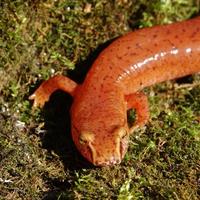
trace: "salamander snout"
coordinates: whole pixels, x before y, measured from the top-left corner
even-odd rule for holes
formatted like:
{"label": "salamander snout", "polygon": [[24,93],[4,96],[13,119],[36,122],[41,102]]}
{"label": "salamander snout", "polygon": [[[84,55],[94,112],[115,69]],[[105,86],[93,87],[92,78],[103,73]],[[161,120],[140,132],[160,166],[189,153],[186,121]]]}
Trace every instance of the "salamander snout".
{"label": "salamander snout", "polygon": [[108,136],[107,141],[104,140],[101,144],[102,145],[96,145],[95,149],[94,147],[95,153],[93,150],[93,161],[94,165],[99,166],[108,166],[112,165],[119,164],[124,156],[125,153],[127,149],[127,145],[128,137],[127,129],[123,127],[121,127],[114,130],[112,134],[107,134],[110,135],[112,135],[112,137],[110,137]]}
{"label": "salamander snout", "polygon": [[[112,165],[119,164],[123,158],[127,150],[128,142],[128,135],[127,128],[121,127],[120,127],[111,132],[102,132],[98,133],[97,131],[96,135],[93,131],[81,131],[81,135],[80,133],[77,141],[75,137],[74,140],[79,148],[80,153],[89,161],[93,163],[96,166],[108,166]],[[74,131],[76,130],[75,128]]]}

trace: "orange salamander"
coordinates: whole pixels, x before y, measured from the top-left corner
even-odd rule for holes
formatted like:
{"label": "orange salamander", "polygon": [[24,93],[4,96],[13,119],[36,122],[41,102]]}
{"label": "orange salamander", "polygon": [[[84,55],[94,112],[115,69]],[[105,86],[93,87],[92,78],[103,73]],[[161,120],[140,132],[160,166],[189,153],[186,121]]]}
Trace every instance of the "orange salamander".
{"label": "orange salamander", "polygon": [[[157,26],[150,28],[146,28],[131,32],[117,39],[101,52],[94,62],[83,83],[79,85],[70,79],[61,75],[57,75],[42,83],[38,89],[29,98],[34,100],[34,106],[43,106],[53,92],[58,89],[65,91],[73,96],[73,103],[70,111],[71,117],[72,138],[77,148],[86,159],[97,166],[104,166],[117,164],[121,162],[127,150],[129,135],[135,127],[142,126],[148,121],[149,115],[147,97],[140,91],[145,87],[164,81],[192,74],[200,71],[200,16],[193,19],[168,25]],[[133,127],[129,128],[127,124],[127,110],[133,108],[136,110],[136,121]]]}

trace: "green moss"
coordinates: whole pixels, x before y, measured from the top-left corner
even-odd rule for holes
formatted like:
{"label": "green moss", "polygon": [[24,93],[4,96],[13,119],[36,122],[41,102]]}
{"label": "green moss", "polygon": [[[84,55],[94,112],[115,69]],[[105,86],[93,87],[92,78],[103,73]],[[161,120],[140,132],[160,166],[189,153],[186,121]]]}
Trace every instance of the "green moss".
{"label": "green moss", "polygon": [[142,16],[139,20],[139,27],[147,27],[152,26],[158,24],[167,24],[172,23],[172,22],[190,18],[193,15],[199,11],[199,5],[194,1],[182,0],[168,1],[157,0],[153,1],[149,1],[145,6],[145,8],[143,12],[142,11]]}
{"label": "green moss", "polygon": [[[187,79],[187,85],[169,82],[151,87],[146,90],[150,101],[151,119],[148,125],[136,131],[131,137],[129,150],[120,166],[96,168],[86,165],[82,158],[77,152],[70,137],[68,113],[71,101],[68,96],[58,93],[45,110],[31,110],[31,103],[27,98],[41,81],[56,73],[68,74],[69,70],[74,69],[81,73],[86,70],[95,51],[102,44],[136,27],[152,26],[156,24],[167,23],[188,18],[196,14],[199,10],[198,2],[181,0],[165,1],[158,0],[154,1],[118,0],[114,1],[94,0],[73,1],[69,0],[45,1],[37,0],[33,1],[9,0],[0,2],[0,151],[0,199],[120,199],[199,199],[199,190],[198,185],[199,177],[200,137],[199,133],[200,127],[199,123],[200,107],[199,76],[193,76],[192,80]],[[78,76],[74,78],[79,82]],[[134,112],[131,119],[134,120]]]}

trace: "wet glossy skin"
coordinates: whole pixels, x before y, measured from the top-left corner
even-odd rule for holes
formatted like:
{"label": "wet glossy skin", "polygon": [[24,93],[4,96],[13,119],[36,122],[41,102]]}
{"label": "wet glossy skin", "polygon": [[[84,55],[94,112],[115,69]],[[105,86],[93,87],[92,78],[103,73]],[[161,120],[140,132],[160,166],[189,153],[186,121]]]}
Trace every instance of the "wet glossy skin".
{"label": "wet glossy skin", "polygon": [[127,150],[128,144],[128,138],[131,131],[128,127],[127,122],[127,109],[134,108],[137,113],[137,119],[134,127],[144,125],[148,120],[149,115],[148,108],[147,97],[139,91],[145,87],[163,81],[180,77],[200,71],[200,17],[187,21],[164,26],[158,26],[151,28],[147,28],[129,33],[117,39],[102,52],[95,61],[85,79],[83,84],[79,85],[67,78],[62,76],[56,76],[51,78],[42,84],[31,97],[34,101],[35,106],[42,106],[48,99],[51,93],[58,89],[62,89],[70,94],[74,97],[74,101],[71,110],[72,137],[78,149],[84,157],[95,165],[100,166],[111,165],[120,163]]}

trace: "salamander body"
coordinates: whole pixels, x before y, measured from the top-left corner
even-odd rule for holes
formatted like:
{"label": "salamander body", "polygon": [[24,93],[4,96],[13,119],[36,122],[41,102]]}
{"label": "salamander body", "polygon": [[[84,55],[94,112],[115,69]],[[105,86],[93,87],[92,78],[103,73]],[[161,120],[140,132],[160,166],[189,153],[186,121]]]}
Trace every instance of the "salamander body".
{"label": "salamander body", "polygon": [[[71,125],[73,141],[78,149],[85,158],[97,166],[103,166],[116,164],[120,163],[127,150],[129,137],[130,134],[135,127],[144,125],[148,121],[149,115],[147,97],[140,91],[145,87],[164,81],[195,73],[200,71],[200,16],[191,20],[176,23],[168,25],[158,26],[150,28],[146,28],[131,32],[117,39],[101,52],[93,64],[83,83],[79,85],[68,78],[61,75],[57,75],[42,83],[41,85],[29,99],[34,99],[34,106],[43,106],[53,92],[59,88],[71,94],[74,100],[71,109]],[[132,129],[127,126],[127,109],[135,108],[137,115],[136,121]]]}

